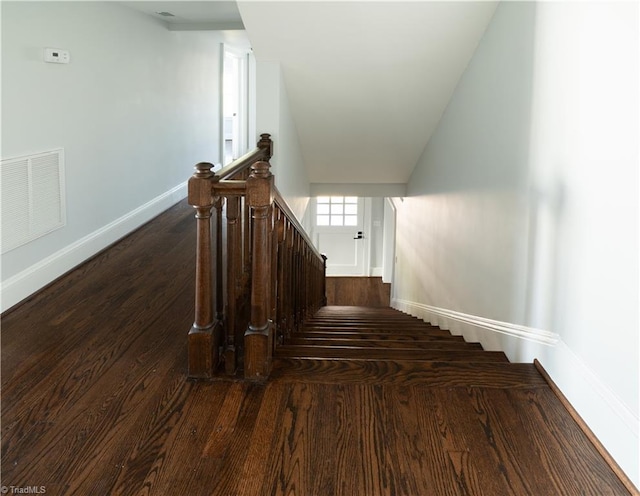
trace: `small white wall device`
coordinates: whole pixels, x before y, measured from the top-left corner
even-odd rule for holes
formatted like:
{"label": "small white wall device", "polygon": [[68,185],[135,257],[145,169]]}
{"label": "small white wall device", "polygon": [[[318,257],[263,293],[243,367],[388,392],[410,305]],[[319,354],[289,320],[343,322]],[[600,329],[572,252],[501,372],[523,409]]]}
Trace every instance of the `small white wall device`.
{"label": "small white wall device", "polygon": [[53,48],[44,48],[44,58],[45,62],[53,63],[66,64],[70,63],[70,56],[69,51]]}

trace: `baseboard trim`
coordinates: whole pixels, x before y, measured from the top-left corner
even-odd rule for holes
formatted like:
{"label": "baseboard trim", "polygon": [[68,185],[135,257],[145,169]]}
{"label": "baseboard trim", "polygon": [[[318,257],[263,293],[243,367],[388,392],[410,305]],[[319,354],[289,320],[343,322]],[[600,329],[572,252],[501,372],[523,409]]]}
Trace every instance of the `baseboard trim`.
{"label": "baseboard trim", "polygon": [[180,184],[119,218],[84,237],[72,243],[3,282],[0,291],[0,312],[3,313],[52,282],[56,279],[150,220],[187,196],[186,182]]}
{"label": "baseboard trim", "polygon": [[592,444],[631,494],[638,494],[639,492],[631,480],[625,473],[587,424],[560,389],[555,383],[539,361],[535,358],[534,363],[535,367],[545,380],[553,392]]}
{"label": "baseboard trim", "polygon": [[371,277],[382,277],[383,275],[383,268],[381,267],[372,267],[371,270]]}
{"label": "baseboard trim", "polygon": [[[400,299],[392,299],[392,307],[402,309],[402,308],[415,309],[427,314],[450,319],[494,332],[508,335],[520,339],[524,339],[541,344],[553,346],[557,344],[560,336],[555,333],[543,330],[510,323],[467,314],[455,311]],[[408,313],[412,313],[410,309]]]}

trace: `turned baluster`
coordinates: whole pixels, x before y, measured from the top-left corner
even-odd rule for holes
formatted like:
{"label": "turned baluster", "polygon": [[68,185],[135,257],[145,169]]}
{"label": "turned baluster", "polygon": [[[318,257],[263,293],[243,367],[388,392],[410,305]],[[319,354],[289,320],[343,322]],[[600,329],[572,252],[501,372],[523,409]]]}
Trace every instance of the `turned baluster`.
{"label": "turned baluster", "polygon": [[239,269],[241,266],[241,249],[240,245],[241,235],[241,227],[239,223],[240,213],[240,197],[236,196],[227,198],[227,208],[226,212],[227,224],[227,307],[226,316],[227,318],[225,351],[224,355],[225,361],[225,372],[230,375],[234,375],[237,367],[236,343],[235,340],[237,330],[238,310],[238,280],[241,276]]}
{"label": "turned baluster", "polygon": [[325,254],[321,254],[322,259],[321,276],[322,283],[321,302],[321,306],[327,306],[326,285],[326,266],[327,257]]}
{"label": "turned baluster", "polygon": [[[250,209],[246,197],[244,197],[242,203],[242,264],[241,268],[246,277],[250,277],[251,265],[251,224]],[[245,171],[243,178],[246,180],[249,176],[249,171]]]}
{"label": "turned baluster", "polygon": [[296,332],[299,332],[301,328],[302,320],[303,291],[299,289],[304,287],[303,268],[304,267],[302,250],[303,242],[301,235],[296,230],[296,263],[295,270],[298,275],[297,286],[298,290],[296,293],[296,314],[295,318],[296,326]]}
{"label": "turned baluster", "polygon": [[293,330],[293,309],[295,289],[294,284],[293,259],[293,228],[288,218],[285,222],[285,257],[284,268],[285,274],[284,313],[286,320],[286,338],[290,337]]}
{"label": "turned baluster", "polygon": [[278,335],[278,339],[281,344],[284,340],[286,335],[286,318],[285,303],[287,298],[286,275],[285,262],[286,264],[286,256],[285,237],[286,233],[285,222],[285,217],[278,208],[278,216],[275,230],[277,234],[277,280],[275,300],[276,300],[276,324]]}
{"label": "turned baluster", "polygon": [[301,248],[301,274],[302,278],[301,293],[301,297],[302,301],[300,309],[300,321],[303,322],[306,317],[307,309],[307,300],[309,284],[308,276],[307,255],[307,248],[306,243],[302,243]]}
{"label": "turned baluster", "polygon": [[270,314],[269,318],[275,327],[274,330],[276,334],[273,341],[274,349],[276,344],[280,339],[281,330],[278,326],[277,317],[278,265],[278,250],[279,236],[278,232],[279,218],[281,212],[279,208],[272,206],[269,227],[271,235],[270,243],[271,245],[271,269],[270,278],[271,284],[270,293],[271,297]]}
{"label": "turned baluster", "polygon": [[214,197],[215,218],[216,224],[215,238],[216,258],[216,263],[214,272],[215,278],[216,321],[222,324],[224,317],[224,303],[223,280],[223,274],[222,270],[223,264],[223,213],[224,199],[222,196]]}

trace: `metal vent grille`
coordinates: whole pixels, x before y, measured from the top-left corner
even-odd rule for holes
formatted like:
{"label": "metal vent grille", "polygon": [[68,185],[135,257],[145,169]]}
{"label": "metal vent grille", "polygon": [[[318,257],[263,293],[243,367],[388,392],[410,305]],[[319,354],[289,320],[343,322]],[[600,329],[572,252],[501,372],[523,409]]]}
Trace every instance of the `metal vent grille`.
{"label": "metal vent grille", "polygon": [[64,159],[63,148],[52,151],[10,159],[2,160],[1,165],[1,229],[1,252],[4,253],[66,225],[64,194]]}

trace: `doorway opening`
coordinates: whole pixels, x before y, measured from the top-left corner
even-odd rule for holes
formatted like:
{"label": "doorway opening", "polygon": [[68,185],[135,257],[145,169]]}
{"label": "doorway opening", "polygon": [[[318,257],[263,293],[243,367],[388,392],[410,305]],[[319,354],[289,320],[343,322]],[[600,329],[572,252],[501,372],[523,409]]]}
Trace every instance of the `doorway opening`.
{"label": "doorway opening", "polygon": [[222,163],[226,165],[243,155],[247,150],[248,138],[248,55],[245,51],[223,45],[222,118]]}

